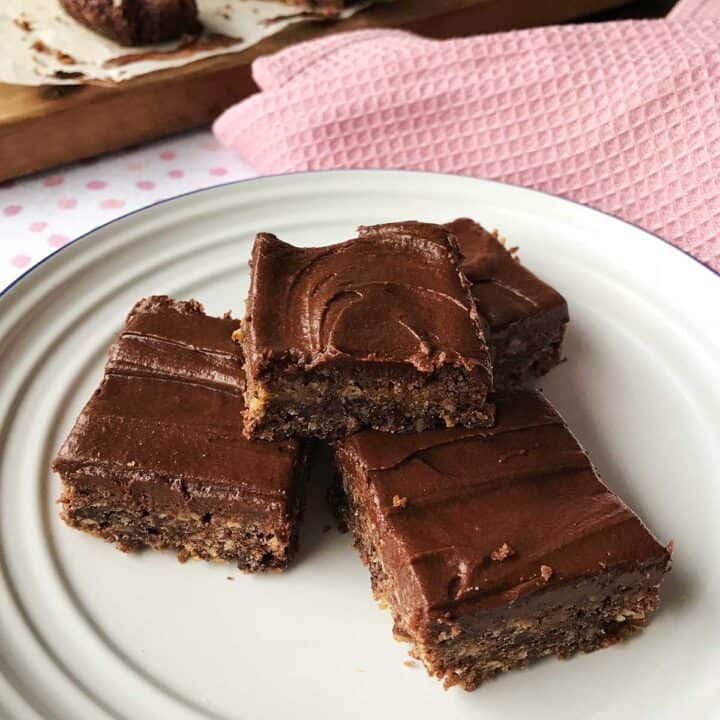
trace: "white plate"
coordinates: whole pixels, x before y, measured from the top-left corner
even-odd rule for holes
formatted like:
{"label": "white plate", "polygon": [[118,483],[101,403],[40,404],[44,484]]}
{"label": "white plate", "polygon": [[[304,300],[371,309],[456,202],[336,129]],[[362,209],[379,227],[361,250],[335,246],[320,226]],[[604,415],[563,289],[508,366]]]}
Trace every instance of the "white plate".
{"label": "white plate", "polygon": [[[718,710],[720,666],[720,501],[718,423],[720,419],[720,280],[703,266],[640,229],[568,201],[511,186],[451,176],[379,171],[349,171],[263,178],[199,192],[136,213],[93,232],[36,268],[0,299],[0,647],[0,717],[57,719],[339,718],[708,718]],[[368,575],[345,536],[324,532],[323,499],[315,492],[301,538],[302,550],[295,569],[283,575],[243,576],[230,565],[178,564],[172,554],[123,555],[107,544],[65,527],[57,517],[58,479],[48,471],[49,461],[100,377],[106,349],[134,300],[154,292],[201,299],[211,313],[242,309],[248,281],[247,260],[254,232],[265,229],[302,246],[349,238],[357,224],[411,218],[438,221],[473,215],[521,246],[521,259],[566,295],[573,315],[566,350],[569,360],[541,383],[594,458],[608,484],[633,506],[662,540],[676,539],[675,568],[663,591],[663,607],[647,632],[623,645],[561,663],[551,659],[493,681],[474,693],[445,691],[420,668],[404,666],[407,647],[392,640],[390,617],[372,601]]]}

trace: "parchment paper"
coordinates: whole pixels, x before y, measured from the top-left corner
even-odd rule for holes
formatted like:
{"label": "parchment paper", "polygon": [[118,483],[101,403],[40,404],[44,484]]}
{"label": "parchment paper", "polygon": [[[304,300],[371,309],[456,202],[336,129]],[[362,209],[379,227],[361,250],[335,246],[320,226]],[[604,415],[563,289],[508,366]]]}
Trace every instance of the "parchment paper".
{"label": "parchment paper", "polygon": [[[320,19],[285,3],[256,0],[198,0],[198,8],[205,32],[200,38],[135,48],[123,47],[87,29],[65,13],[57,0],[0,0],[0,82],[30,85],[119,82],[143,74],[161,69],[180,66],[199,59],[244,49],[296,22]],[[366,2],[356,4],[342,11],[339,17],[347,17],[372,3]]]}

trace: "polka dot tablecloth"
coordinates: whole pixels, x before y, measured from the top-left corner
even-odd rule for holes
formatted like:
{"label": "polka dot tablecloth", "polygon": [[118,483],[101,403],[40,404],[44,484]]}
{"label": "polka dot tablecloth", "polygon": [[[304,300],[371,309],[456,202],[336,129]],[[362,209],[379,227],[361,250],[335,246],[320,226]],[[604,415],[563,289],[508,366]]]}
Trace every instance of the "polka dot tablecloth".
{"label": "polka dot tablecloth", "polygon": [[253,177],[258,174],[240,159],[234,151],[221,148],[207,129],[67,167],[51,172],[0,184],[0,292],[35,264],[73,239],[111,220],[143,207],[177,195],[229,181]]}

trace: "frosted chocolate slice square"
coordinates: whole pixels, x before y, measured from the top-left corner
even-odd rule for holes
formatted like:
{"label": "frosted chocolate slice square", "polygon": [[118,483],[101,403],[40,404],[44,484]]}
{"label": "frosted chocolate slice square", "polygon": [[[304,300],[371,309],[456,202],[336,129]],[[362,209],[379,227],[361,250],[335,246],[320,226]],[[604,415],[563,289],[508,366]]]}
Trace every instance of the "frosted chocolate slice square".
{"label": "frosted chocolate slice square", "polygon": [[131,311],[116,343],[111,347],[103,381],[81,413],[52,466],[62,476],[62,518],[70,525],[96,535],[127,551],[145,547],[176,549],[179,559],[191,557],[234,562],[245,571],[285,568],[294,552],[305,469],[304,449],[294,440],[275,443],[248,441],[242,434],[244,376],[241,349],[230,339],[240,322],[229,317],[208,317],[196,301],[177,302],[161,295],[140,301]]}
{"label": "frosted chocolate slice square", "polygon": [[461,274],[457,242],[449,231],[437,225],[409,222],[363,229],[359,238],[328,247],[297,248],[269,234],[258,235],[251,255],[251,283],[241,341],[245,355],[247,380],[245,426],[247,436],[268,439],[292,436],[340,437],[365,426],[397,434],[435,427],[476,426],[492,423],[492,407],[485,403],[491,384],[490,356],[466,278]]}
{"label": "frosted chocolate slice square", "polygon": [[659,603],[659,584],[670,566],[670,551],[658,543],[636,515],[599,480],[588,458],[556,412],[539,393],[524,391],[496,399],[497,425],[492,428],[438,430],[399,437],[367,430],[336,442],[335,450],[346,499],[346,519],[370,573],[375,596],[392,610],[397,635],[413,644],[412,654],[424,663],[430,674],[471,691],[488,678],[547,655],[568,656],[579,650],[588,652],[615,643],[645,624]]}
{"label": "frosted chocolate slice square", "polygon": [[560,293],[541,280],[517,260],[495,236],[473,220],[462,218],[445,225],[457,238],[463,258],[462,269],[472,284],[472,292],[478,312],[487,324],[487,335],[492,357],[494,381],[496,390],[508,390],[527,383],[545,374],[561,361],[562,343],[569,318],[567,303]]}

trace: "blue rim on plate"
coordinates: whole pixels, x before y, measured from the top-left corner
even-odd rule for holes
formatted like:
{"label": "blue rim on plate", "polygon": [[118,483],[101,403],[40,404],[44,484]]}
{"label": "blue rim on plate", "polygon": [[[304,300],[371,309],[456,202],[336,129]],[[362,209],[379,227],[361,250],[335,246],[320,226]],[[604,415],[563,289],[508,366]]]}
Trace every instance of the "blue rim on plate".
{"label": "blue rim on plate", "polygon": [[101,224],[86,232],[51,253],[33,265],[0,290],[0,299],[6,296],[9,291],[45,263],[73,245],[99,230],[156,206],[172,202],[176,200],[219,188],[242,184],[266,178],[325,173],[366,172],[380,171],[398,173],[405,173],[459,177],[522,189],[545,196],[561,199],[573,204],[615,219],[627,225],[639,229],[692,260],[720,279],[720,271],[716,270],[687,251],[677,246],[653,232],[613,214],[584,204],[559,194],[555,194],[516,184],[493,179],[476,177],[457,173],[391,168],[337,168],[323,170],[277,173],[230,181],[188,191],[133,210]]}

